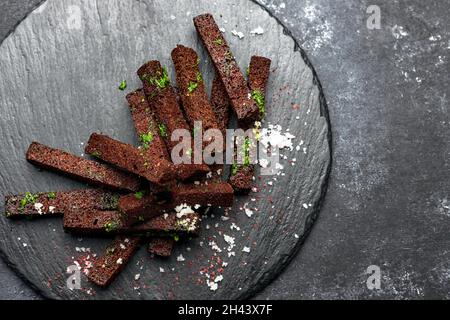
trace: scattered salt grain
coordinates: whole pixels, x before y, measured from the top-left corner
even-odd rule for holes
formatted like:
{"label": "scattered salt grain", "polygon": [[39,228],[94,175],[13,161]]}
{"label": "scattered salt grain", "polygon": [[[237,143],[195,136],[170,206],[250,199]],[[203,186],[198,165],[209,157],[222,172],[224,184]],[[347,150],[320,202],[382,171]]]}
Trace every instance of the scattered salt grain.
{"label": "scattered salt grain", "polygon": [[260,26],[258,26],[258,27],[250,31],[250,34],[257,35],[262,35],[264,33],[264,29]]}
{"label": "scattered salt grain", "polygon": [[244,34],[242,32],[234,30],[231,31],[232,35],[233,35],[239,38],[240,39],[244,38]]}
{"label": "scattered salt grain", "polygon": [[176,213],[177,212],[176,216],[178,217],[176,218],[181,218],[186,215],[189,214],[195,213],[192,209],[191,207],[186,204],[182,204],[176,207],[175,208]]}
{"label": "scattered salt grain", "polygon": [[244,247],[242,250],[243,252],[250,253],[250,248],[248,247]]}

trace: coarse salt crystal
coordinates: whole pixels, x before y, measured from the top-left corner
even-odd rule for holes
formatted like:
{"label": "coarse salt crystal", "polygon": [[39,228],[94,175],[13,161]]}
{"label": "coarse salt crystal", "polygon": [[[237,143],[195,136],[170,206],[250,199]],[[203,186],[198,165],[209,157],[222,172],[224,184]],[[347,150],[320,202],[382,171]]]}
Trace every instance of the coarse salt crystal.
{"label": "coarse salt crystal", "polygon": [[262,35],[264,33],[264,29],[260,26],[258,26],[258,27],[250,31],[251,34],[256,35]]}
{"label": "coarse salt crystal", "polygon": [[179,262],[182,262],[186,260],[181,253],[177,258],[178,263]]}
{"label": "coarse salt crystal", "polygon": [[116,263],[120,265],[123,264],[123,260],[124,259],[120,258],[118,259],[117,259]]}
{"label": "coarse salt crystal", "polygon": [[250,253],[250,248],[248,247],[244,247],[242,250],[243,252]]}

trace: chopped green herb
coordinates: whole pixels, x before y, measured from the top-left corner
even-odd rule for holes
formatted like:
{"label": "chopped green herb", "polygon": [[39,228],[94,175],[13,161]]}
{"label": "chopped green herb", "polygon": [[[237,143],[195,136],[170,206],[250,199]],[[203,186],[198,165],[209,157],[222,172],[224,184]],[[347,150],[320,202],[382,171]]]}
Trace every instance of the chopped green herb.
{"label": "chopped green herb", "polygon": [[93,151],[91,154],[92,156],[97,158],[101,158],[101,153],[98,151]]}
{"label": "chopped green herb", "polygon": [[197,67],[200,63],[200,58],[197,58],[196,63],[195,67],[196,65]]}
{"label": "chopped green herb", "polygon": [[116,210],[118,207],[119,197],[121,197],[117,194],[111,193],[106,193],[102,198],[101,206],[102,210]]}
{"label": "chopped green herb", "polygon": [[107,232],[111,232],[116,231],[119,227],[119,223],[116,221],[110,221],[108,222],[104,225],[106,233]]}
{"label": "chopped green herb", "polygon": [[173,237],[176,242],[178,242],[180,239],[179,235],[175,234]]}
{"label": "chopped green herb", "polygon": [[56,193],[54,192],[49,192],[47,195],[48,199],[55,199],[56,197]]}
{"label": "chopped green herb", "polygon": [[223,40],[220,38],[218,38],[214,40],[213,43],[217,45],[222,45],[223,44]]}
{"label": "chopped green herb", "polygon": [[250,67],[248,67],[246,68],[246,72],[247,78],[249,76],[250,72]]}
{"label": "chopped green herb", "polygon": [[264,96],[262,92],[258,90],[254,90],[251,95],[253,100],[254,100],[258,107],[260,112],[260,115],[263,116],[265,115],[265,100]]}
{"label": "chopped green herb", "polygon": [[108,247],[106,250],[106,254],[109,255],[113,254],[115,252],[115,248],[111,246],[112,247]]}
{"label": "chopped green herb", "polygon": [[150,76],[146,74],[142,75],[141,79],[146,81],[150,84],[156,86],[160,89],[164,89],[168,85],[170,84],[170,80],[166,69],[164,68],[163,67],[162,72],[157,72],[156,76]]}
{"label": "chopped green herb", "polygon": [[190,82],[188,88],[189,93],[191,93],[197,89],[198,85],[198,83],[196,82]]}
{"label": "chopped green herb", "polygon": [[160,134],[163,137],[167,137],[167,130],[166,126],[162,123],[161,122],[158,126]]}
{"label": "chopped green herb", "polygon": [[145,220],[146,219],[142,216],[139,216],[138,219],[139,222],[144,222]]}
{"label": "chopped green herb", "polygon": [[155,91],[153,91],[150,95],[150,99],[152,99],[157,96],[157,92]]}
{"label": "chopped green herb", "polygon": [[251,141],[249,137],[246,137],[244,143],[243,147],[244,155],[244,165],[246,166],[250,165],[250,153]]}
{"label": "chopped green herb", "polygon": [[120,84],[119,89],[123,91],[124,90],[127,88],[127,84],[126,80],[122,80],[122,82]]}
{"label": "chopped green herb", "polygon": [[135,193],[135,197],[140,200],[141,199],[143,198],[144,192],[145,191],[139,191]]}
{"label": "chopped green herb", "polygon": [[238,165],[235,163],[233,163],[231,167],[231,175],[233,176],[237,174],[238,170]]}
{"label": "chopped green herb", "polygon": [[39,196],[39,194],[33,194],[29,192],[26,192],[24,196],[21,200],[19,205],[19,209],[20,211],[24,209],[27,204],[34,204],[37,200]]}
{"label": "chopped green herb", "polygon": [[152,142],[153,138],[153,134],[150,132],[146,133],[148,134],[142,134],[140,135],[140,139],[144,148],[144,149],[148,149],[151,142]]}
{"label": "chopped green herb", "polygon": [[191,148],[187,150],[186,153],[188,156],[191,156],[193,152],[192,148]]}
{"label": "chopped green herb", "polygon": [[233,55],[232,55],[231,51],[228,50],[225,54],[225,58],[228,60],[232,60],[233,59]]}
{"label": "chopped green herb", "polygon": [[194,127],[193,130],[193,137],[194,137],[199,133],[197,132],[201,129],[197,127]]}

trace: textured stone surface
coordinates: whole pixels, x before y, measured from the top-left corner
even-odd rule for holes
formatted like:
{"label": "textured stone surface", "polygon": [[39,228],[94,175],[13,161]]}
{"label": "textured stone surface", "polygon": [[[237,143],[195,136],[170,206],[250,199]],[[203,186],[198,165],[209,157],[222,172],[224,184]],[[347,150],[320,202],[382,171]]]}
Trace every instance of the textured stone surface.
{"label": "textured stone surface", "polygon": [[[267,121],[281,126],[295,135],[294,146],[303,141],[307,151],[284,152],[290,159],[297,158],[297,165],[292,166],[285,160],[285,176],[279,176],[273,187],[262,188],[255,203],[248,197],[239,198],[227,221],[222,221],[219,212],[204,220],[203,236],[177,248],[169,260],[150,259],[143,247],[108,290],[99,290],[82,278],[83,290],[67,290],[65,269],[81,256],[75,247],[90,247],[92,252],[100,253],[109,241],[87,238],[81,240],[63,233],[60,219],[13,222],[0,217],[0,248],[8,263],[46,297],[59,298],[244,298],[256,293],[280,272],[297,250],[318,212],[330,162],[329,133],[325,109],[312,71],[303,59],[293,39],[283,32],[283,27],[257,4],[249,1],[163,1],[49,0],[26,18],[0,46],[0,102],[3,112],[0,122],[0,135],[4,141],[1,156],[2,171],[0,185],[2,196],[7,192],[60,190],[80,186],[76,183],[48,172],[41,172],[25,162],[24,153],[32,139],[79,154],[90,133],[98,130],[125,142],[137,143],[124,93],[116,89],[123,78],[128,82],[127,93],[140,85],[134,71],[147,59],[158,59],[168,66],[173,80],[173,69],[170,63],[170,51],[179,43],[196,48],[202,58],[201,66],[206,83],[210,84],[213,76],[212,67],[197,37],[192,22],[192,17],[202,12],[212,12],[220,25],[226,28],[226,36],[240,65],[243,70],[254,53],[272,58],[275,70],[269,82]],[[213,294],[204,283],[206,278],[198,272],[209,265],[214,252],[208,244],[213,239],[223,250],[218,255],[228,263],[218,290]],[[235,237],[234,257],[228,257],[223,234]],[[258,37],[249,34],[259,24],[266,32]],[[247,217],[241,208],[246,204],[255,212],[252,218]],[[230,35],[233,28],[246,34],[243,39]],[[273,177],[266,177],[257,183],[261,186]],[[241,231],[231,230],[231,223],[238,225]],[[176,261],[181,253],[187,261]],[[243,247],[251,248],[250,253],[242,252]],[[95,296],[86,293],[92,286]],[[303,204],[313,205],[305,210]],[[136,273],[141,276],[134,282]],[[300,108],[291,108],[296,103]]]}
{"label": "textured stone surface", "polygon": [[[286,24],[311,59],[320,78],[329,107],[333,133],[333,167],[327,196],[319,217],[298,255],[281,275],[256,297],[280,299],[359,298],[449,298],[450,268],[450,253],[448,249],[450,172],[449,167],[449,107],[450,86],[448,74],[450,59],[450,26],[448,22],[450,7],[448,0],[423,1],[419,0],[364,1],[350,0],[265,0],[265,6]],[[0,4],[0,39],[12,28],[35,0],[2,0]],[[0,276],[1,297],[16,298],[30,297],[33,293],[22,284],[4,264]],[[372,264],[380,265],[382,274],[381,291],[367,290],[365,270]],[[373,4],[380,4],[382,21],[380,30],[369,31],[366,27],[366,9]],[[399,36],[398,27],[402,27],[407,36]]]}

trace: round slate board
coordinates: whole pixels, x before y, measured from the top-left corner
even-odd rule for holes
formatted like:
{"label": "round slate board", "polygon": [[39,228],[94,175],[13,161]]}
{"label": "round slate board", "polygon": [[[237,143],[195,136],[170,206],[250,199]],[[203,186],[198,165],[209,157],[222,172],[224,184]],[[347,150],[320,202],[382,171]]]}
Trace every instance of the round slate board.
{"label": "round slate board", "polygon": [[[90,133],[100,131],[127,143],[137,143],[124,94],[117,87],[123,78],[128,82],[128,92],[141,86],[134,72],[146,60],[157,59],[170,68],[174,80],[170,51],[179,43],[195,48],[201,56],[201,68],[207,83],[211,83],[213,68],[196,34],[192,21],[196,14],[212,12],[218,24],[226,30],[225,35],[242,69],[248,65],[251,55],[262,55],[271,58],[273,70],[268,88],[266,123],[278,124],[295,136],[293,150],[281,152],[289,158],[283,161],[284,173],[276,177],[264,176],[256,180],[260,192],[238,198],[226,221],[218,210],[204,220],[201,237],[179,245],[171,258],[166,260],[150,257],[144,248],[140,249],[126,268],[108,289],[97,288],[82,277],[82,290],[68,290],[66,268],[78,260],[81,264],[88,254],[75,248],[90,248],[91,253],[101,254],[111,240],[74,237],[63,232],[61,218],[36,219],[32,221],[10,221],[2,216],[0,220],[1,252],[7,263],[45,297],[79,299],[166,299],[232,299],[249,297],[261,289],[283,269],[296,252],[316,217],[325,191],[330,165],[330,130],[325,101],[312,68],[294,40],[278,21],[256,3],[244,0],[146,1],[124,0],[48,0],[30,14],[0,46],[0,101],[2,113],[0,120],[0,134],[2,138],[0,187],[2,194],[59,190],[78,188],[83,185],[52,173],[40,171],[25,161],[25,152],[30,142],[34,140],[81,155]],[[211,291],[206,285],[205,268],[224,274],[217,291]],[[235,246],[229,251],[223,235],[235,237]],[[260,26],[266,31],[261,35],[251,35],[250,31]],[[231,34],[234,29],[246,35],[242,40]],[[220,253],[211,248],[212,240],[222,249]],[[246,215],[244,207],[255,212],[251,218]],[[222,260],[229,264],[220,271]],[[181,254],[186,261],[176,261]],[[250,252],[242,252],[244,247],[250,248]],[[232,222],[241,229],[231,228]]]}

